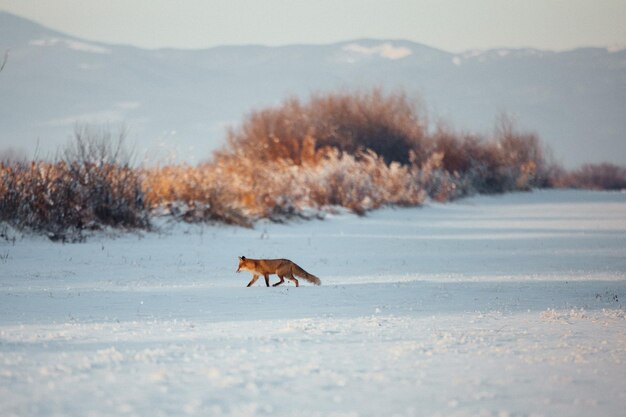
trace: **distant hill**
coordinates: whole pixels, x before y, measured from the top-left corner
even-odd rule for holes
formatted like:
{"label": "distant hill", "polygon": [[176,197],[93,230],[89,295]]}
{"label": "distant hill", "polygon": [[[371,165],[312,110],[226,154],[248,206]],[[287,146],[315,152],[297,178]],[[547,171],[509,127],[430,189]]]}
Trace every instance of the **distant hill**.
{"label": "distant hill", "polygon": [[195,162],[206,158],[223,141],[226,126],[237,124],[245,113],[255,108],[278,103],[290,94],[305,98],[313,91],[381,86],[389,90],[402,88],[423,98],[433,122],[440,117],[461,129],[489,132],[498,113],[505,111],[515,116],[521,127],[537,131],[568,167],[587,162],[608,161],[626,165],[626,51],[588,48],[556,53],[531,49],[500,49],[454,54],[408,41],[363,39],[327,45],[296,45],[280,47],[250,46],[226,46],[200,50],[159,49],[151,50],[88,41],[60,33],[9,13],[0,12],[0,53],[10,49],[9,61],[0,76],[0,150],[8,147],[24,149],[30,157],[38,145],[40,154],[49,154],[70,136],[77,121],[118,123],[125,122],[140,154],[150,148],[149,155],[162,156],[173,149],[177,150],[179,159]]}

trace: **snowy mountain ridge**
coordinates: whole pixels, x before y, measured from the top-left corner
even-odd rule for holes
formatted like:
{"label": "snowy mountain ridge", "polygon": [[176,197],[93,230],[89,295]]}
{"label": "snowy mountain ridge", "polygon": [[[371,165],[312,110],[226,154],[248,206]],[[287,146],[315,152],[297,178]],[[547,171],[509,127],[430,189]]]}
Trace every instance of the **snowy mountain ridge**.
{"label": "snowy mountain ridge", "polygon": [[276,104],[293,94],[305,99],[312,92],[382,87],[389,91],[400,89],[422,98],[431,121],[442,119],[461,129],[489,133],[497,115],[504,111],[514,115],[521,127],[537,131],[567,166],[606,160],[622,164],[626,163],[626,51],[613,48],[583,48],[564,52],[503,48],[452,53],[405,40],[361,39],[326,45],[293,45],[274,47],[257,45],[221,46],[199,50],[163,49],[150,50],[124,45],[110,45],[67,35],[5,12],[0,12],[0,53],[9,50],[9,59],[0,77],[0,150],[8,148],[21,149],[29,156],[37,149],[44,154],[52,152],[70,136],[75,123],[126,124],[130,131],[130,139],[139,151],[177,153],[178,159],[194,162],[204,159],[223,142],[226,127],[237,124],[250,110]]}

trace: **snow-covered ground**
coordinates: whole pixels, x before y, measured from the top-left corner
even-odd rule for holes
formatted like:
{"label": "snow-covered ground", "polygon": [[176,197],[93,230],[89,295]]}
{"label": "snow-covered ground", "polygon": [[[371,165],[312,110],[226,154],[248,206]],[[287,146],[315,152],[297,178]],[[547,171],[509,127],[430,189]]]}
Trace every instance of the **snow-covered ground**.
{"label": "snow-covered ground", "polygon": [[[449,204],[406,209],[385,209],[360,217],[349,215],[330,216],[324,221],[297,222],[284,225],[262,223],[252,230],[223,226],[172,226],[159,233],[91,237],[86,243],[64,245],[33,237],[0,244],[0,416],[462,416],[623,416],[626,402],[626,194],[564,191],[542,191],[493,197],[477,197]],[[305,283],[266,289],[262,279],[248,289],[249,274],[236,274],[237,256],[290,258],[322,279],[321,288]]]}

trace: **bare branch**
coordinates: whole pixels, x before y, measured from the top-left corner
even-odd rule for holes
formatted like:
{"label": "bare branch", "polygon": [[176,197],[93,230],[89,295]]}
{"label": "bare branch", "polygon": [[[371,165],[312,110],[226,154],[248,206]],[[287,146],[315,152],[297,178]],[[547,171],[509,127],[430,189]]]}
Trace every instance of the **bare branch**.
{"label": "bare branch", "polygon": [[9,50],[8,49],[5,53],[3,61],[1,66],[0,67],[0,73],[3,70],[8,60],[9,52]]}

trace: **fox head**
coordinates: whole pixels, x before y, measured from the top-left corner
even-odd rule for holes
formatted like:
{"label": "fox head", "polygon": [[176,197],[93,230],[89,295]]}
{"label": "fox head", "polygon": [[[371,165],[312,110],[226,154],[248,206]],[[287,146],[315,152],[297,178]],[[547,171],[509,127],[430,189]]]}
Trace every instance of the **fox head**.
{"label": "fox head", "polygon": [[245,270],[246,268],[246,263],[248,260],[244,257],[246,256],[240,256],[238,257],[239,261],[238,267],[236,271],[237,273],[241,272],[242,268]]}

